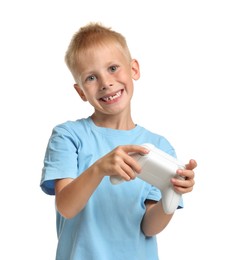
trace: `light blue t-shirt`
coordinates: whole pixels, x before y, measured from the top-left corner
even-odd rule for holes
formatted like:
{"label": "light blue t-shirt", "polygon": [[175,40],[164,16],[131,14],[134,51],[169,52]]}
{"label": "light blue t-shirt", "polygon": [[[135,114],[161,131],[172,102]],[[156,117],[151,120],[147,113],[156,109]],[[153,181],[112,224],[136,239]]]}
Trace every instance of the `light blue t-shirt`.
{"label": "light blue t-shirt", "polygon": [[[158,253],[156,236],[150,237],[146,237],[141,230],[141,222],[145,212],[145,205],[144,203],[146,199],[158,201],[161,197],[160,191],[155,187],[137,178],[135,180],[117,185],[112,185],[107,175],[92,195],[85,207],[78,215],[71,219],[66,219],[57,212],[57,227],[58,243],[56,255],[56,260],[158,260]],[[74,121],[69,121],[59,125],[54,128],[48,144],[45,156],[41,182],[41,187],[44,192],[51,195],[55,195],[54,186],[54,180],[64,178],[76,178],[98,159],[119,145],[151,143],[173,156],[176,156],[173,148],[165,138],[159,135],[153,133],[140,126],[136,125],[134,129],[128,130],[118,130],[100,127],[96,126],[90,117]]]}

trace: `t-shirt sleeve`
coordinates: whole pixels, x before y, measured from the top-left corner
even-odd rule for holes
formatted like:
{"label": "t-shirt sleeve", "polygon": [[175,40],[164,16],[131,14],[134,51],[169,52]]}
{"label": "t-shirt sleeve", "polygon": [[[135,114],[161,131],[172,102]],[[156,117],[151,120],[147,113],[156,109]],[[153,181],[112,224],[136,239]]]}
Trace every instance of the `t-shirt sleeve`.
{"label": "t-shirt sleeve", "polygon": [[151,186],[148,194],[146,199],[149,200],[159,201],[161,198],[161,193],[159,189],[154,186]]}
{"label": "t-shirt sleeve", "polygon": [[[162,197],[161,194],[160,190],[154,186],[151,186],[151,188],[147,196],[146,200],[151,200],[156,201],[158,202],[161,198]],[[183,198],[181,197],[178,207],[178,209],[182,208],[184,207],[183,202]]]}
{"label": "t-shirt sleeve", "polygon": [[50,195],[54,195],[55,193],[54,185],[56,179],[69,178],[76,178],[78,169],[77,164],[78,155],[77,148],[77,142],[68,129],[63,125],[58,125],[53,130],[47,146],[44,161],[44,165],[42,171],[42,176],[40,184],[41,189],[46,193]]}

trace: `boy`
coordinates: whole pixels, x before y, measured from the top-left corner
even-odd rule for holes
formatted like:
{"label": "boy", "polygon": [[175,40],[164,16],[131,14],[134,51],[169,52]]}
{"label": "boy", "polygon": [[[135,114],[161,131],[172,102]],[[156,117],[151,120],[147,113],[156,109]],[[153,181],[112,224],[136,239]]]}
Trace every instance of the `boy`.
{"label": "boy", "polygon": [[[80,29],[73,37],[66,53],[65,60],[75,80],[74,88],[83,101],[87,101],[94,107],[94,113],[87,118],[63,123],[54,128],[45,155],[41,184],[41,188],[48,194],[55,194],[57,214],[57,223],[58,243],[56,255],[56,260],[127,260],[139,260],[158,259],[156,235],[163,230],[170,221],[173,215],[165,214],[162,207],[160,190],[135,177],[134,171],[139,173],[141,169],[137,162],[128,155],[133,152],[146,154],[148,150],[139,145],[145,143],[151,143],[173,156],[176,156],[173,148],[165,138],[149,131],[133,122],[131,115],[131,100],[133,93],[133,80],[138,80],[140,76],[138,60],[132,59],[124,37],[118,33],[97,23],[92,23]],[[185,180],[171,179],[171,183],[176,191],[182,194],[192,191],[194,184],[194,169],[197,163],[191,159],[184,170],[178,170],[178,174],[185,177]],[[113,175],[121,177],[126,181],[118,185],[112,185],[109,177]]]}

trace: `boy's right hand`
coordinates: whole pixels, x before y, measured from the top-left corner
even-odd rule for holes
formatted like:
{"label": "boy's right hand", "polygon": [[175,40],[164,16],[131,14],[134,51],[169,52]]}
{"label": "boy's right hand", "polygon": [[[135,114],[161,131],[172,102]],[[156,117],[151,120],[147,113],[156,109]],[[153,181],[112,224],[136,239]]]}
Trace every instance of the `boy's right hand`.
{"label": "boy's right hand", "polygon": [[133,153],[137,153],[146,154],[149,152],[146,148],[139,145],[122,145],[124,146],[119,146],[95,162],[93,166],[97,168],[98,172],[104,177],[105,176],[118,176],[127,181],[134,179],[135,179],[136,176],[134,172],[140,173],[141,169],[140,165],[128,154]]}

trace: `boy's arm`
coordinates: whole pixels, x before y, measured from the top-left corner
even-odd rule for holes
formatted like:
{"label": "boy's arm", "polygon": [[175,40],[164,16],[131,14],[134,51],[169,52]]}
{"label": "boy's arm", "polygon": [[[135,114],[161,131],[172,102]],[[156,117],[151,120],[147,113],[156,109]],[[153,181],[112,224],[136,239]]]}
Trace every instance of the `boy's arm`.
{"label": "boy's arm", "polygon": [[142,232],[143,230],[144,235],[149,237],[152,236],[156,235],[162,231],[165,228],[172,218],[173,214],[166,214],[163,209],[162,203],[161,199],[159,202],[148,200],[145,203],[146,207],[146,211],[141,224]]}
{"label": "boy's arm", "polygon": [[[147,200],[145,204],[146,204],[146,211],[142,221],[141,226],[142,230],[146,237],[147,236],[153,236],[157,234],[163,230],[165,228],[172,218],[173,214],[167,214],[164,212],[161,200],[158,202]],[[185,178],[183,180],[178,179],[174,178],[170,180],[173,185],[174,189],[178,192],[182,194],[186,193],[191,192],[195,183],[194,178],[194,173],[193,169],[197,166],[197,164],[195,160],[190,160],[190,162],[186,165],[186,169],[184,170],[179,169],[177,173]]]}
{"label": "boy's arm", "polygon": [[134,172],[140,172],[141,168],[133,158],[128,154],[132,152],[141,153],[148,153],[148,150],[141,146],[133,145],[127,145],[125,146],[120,146],[115,149],[98,160],[80,175],[74,179],[69,178],[65,179],[56,180],[55,185],[56,203],[56,207],[60,214],[66,218],[71,218],[78,214],[85,206],[90,197],[96,189],[102,180],[104,176],[116,175],[121,177],[127,181],[135,178],[136,177]]}
{"label": "boy's arm", "polygon": [[90,166],[85,172],[75,179],[69,179],[71,178],[56,180],[55,184],[56,204],[57,209],[60,213],[60,214],[66,218],[71,218],[78,214],[84,207],[92,194],[100,183],[103,178],[103,176],[98,173],[96,167]]}

